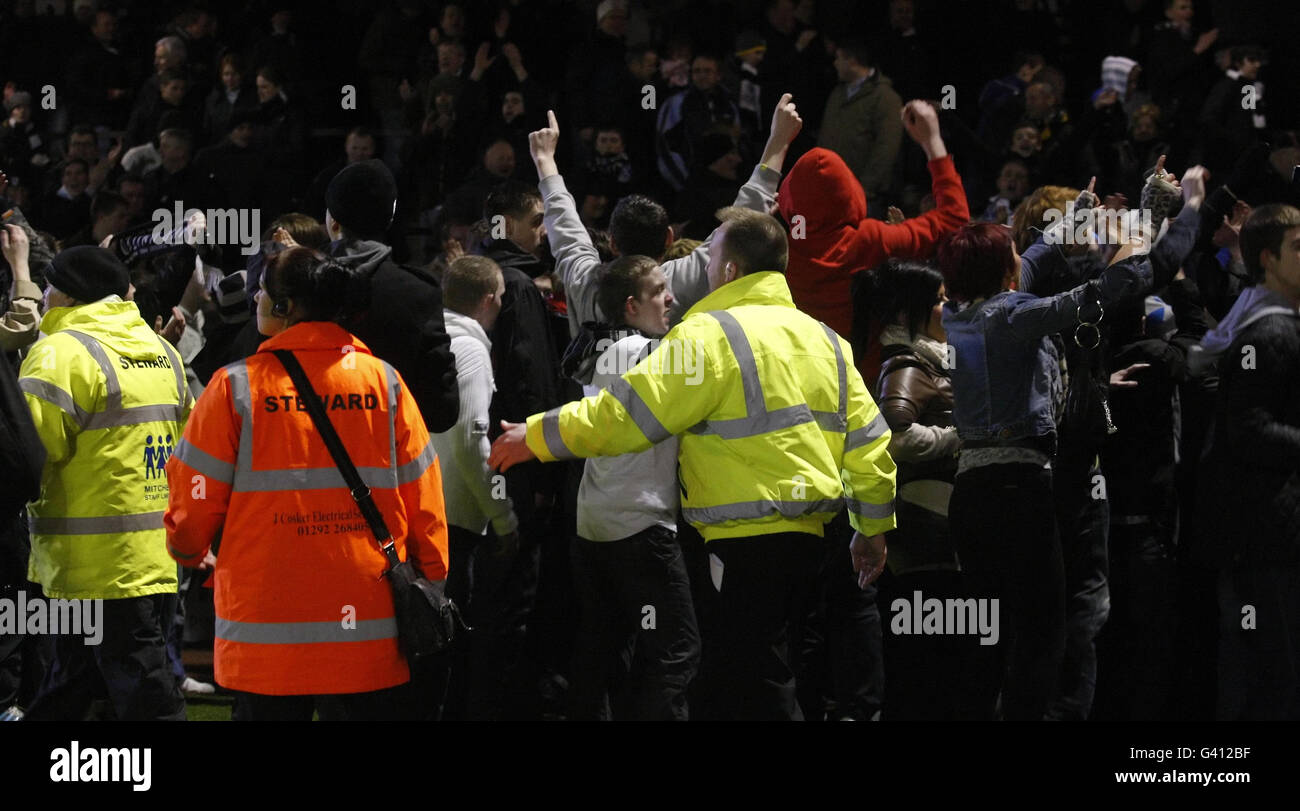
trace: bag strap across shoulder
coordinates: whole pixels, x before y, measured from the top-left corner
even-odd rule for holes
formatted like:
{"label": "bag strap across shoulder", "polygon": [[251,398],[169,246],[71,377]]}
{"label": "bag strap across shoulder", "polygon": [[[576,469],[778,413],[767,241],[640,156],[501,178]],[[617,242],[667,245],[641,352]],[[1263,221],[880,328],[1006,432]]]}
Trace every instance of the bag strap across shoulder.
{"label": "bag strap across shoulder", "polygon": [[352,497],[366,521],[386,558],[391,570],[400,564],[392,537],[380,512],[373,500],[370,489],[366,486],[330,420],[320,399],[317,395],[299,361],[290,350],[274,350],[273,354],[281,361],[305,403],[307,412],[315,425],[350,491]]}

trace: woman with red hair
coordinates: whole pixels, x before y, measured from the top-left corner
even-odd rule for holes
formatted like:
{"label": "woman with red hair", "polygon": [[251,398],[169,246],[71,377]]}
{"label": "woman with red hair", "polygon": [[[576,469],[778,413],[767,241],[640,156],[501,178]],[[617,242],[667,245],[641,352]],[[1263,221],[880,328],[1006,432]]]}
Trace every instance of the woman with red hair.
{"label": "woman with red hair", "polygon": [[[945,237],[938,246],[938,262],[950,301],[943,306],[943,323],[950,347],[954,421],[962,444],[948,515],[968,592],[997,606],[999,641],[980,650],[980,660],[971,672],[979,717],[992,718],[1000,687],[1002,716],[1010,720],[1041,720],[1052,696],[1064,648],[1065,600],[1063,562],[1052,495],[1057,411],[1062,399],[1058,352],[1048,336],[1076,325],[1075,341],[1096,340],[1095,323],[1119,299],[1142,294],[1151,281],[1147,234],[1121,249],[1099,278],[1045,299],[1011,289],[1021,274],[1021,258],[1006,226],[974,222]],[[1039,239],[1026,253],[1029,264],[1057,248]]]}

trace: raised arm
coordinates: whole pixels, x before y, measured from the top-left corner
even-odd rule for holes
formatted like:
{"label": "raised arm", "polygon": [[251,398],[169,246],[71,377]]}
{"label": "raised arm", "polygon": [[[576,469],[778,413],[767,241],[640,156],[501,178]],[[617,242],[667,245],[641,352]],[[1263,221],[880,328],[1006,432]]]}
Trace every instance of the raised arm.
{"label": "raised arm", "polygon": [[894,225],[870,218],[862,220],[858,229],[862,243],[868,247],[864,266],[871,267],[889,257],[918,258],[929,256],[941,235],[956,229],[971,219],[964,188],[940,133],[937,114],[932,105],[923,101],[911,101],[901,109],[902,126],[925,153],[932,179],[932,191],[936,204],[934,210]]}
{"label": "raised arm", "polygon": [[596,305],[596,271],[600,264],[600,258],[579,216],[574,198],[566,187],[555,160],[555,153],[559,138],[559,127],[554,111],[548,110],[548,126],[529,134],[529,149],[537,169],[544,208],[544,222],[550,247],[556,263],[555,269],[564,284],[571,335],[575,335],[583,322],[598,320]]}
{"label": "raised arm", "polygon": [[[739,189],[734,206],[767,213],[773,212],[782,171],[789,147],[802,128],[802,122],[791,94],[785,93],[774,110],[769,136],[760,160],[749,180]],[[675,324],[686,311],[709,292],[707,278],[708,248],[711,236],[689,255],[663,264],[662,268],[674,297],[672,319]]]}

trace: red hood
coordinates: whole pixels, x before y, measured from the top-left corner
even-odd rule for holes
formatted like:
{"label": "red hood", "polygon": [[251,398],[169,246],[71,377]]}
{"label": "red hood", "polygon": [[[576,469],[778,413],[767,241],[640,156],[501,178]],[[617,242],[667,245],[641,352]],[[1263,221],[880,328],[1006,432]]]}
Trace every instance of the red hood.
{"label": "red hood", "polygon": [[865,194],[859,182],[845,163],[835,152],[819,147],[810,150],[797,161],[781,184],[779,198],[779,208],[785,220],[793,226],[792,216],[803,215],[808,240],[821,241],[828,235],[845,230],[854,230],[866,215],[867,203]]}
{"label": "red hood", "polygon": [[801,157],[791,169],[780,188],[779,209],[790,229],[787,277],[794,301],[801,310],[828,324],[842,336],[849,337],[852,325],[851,277],[863,264],[863,244],[858,230],[867,213],[866,197],[860,183],[837,154],[824,148],[814,148]]}

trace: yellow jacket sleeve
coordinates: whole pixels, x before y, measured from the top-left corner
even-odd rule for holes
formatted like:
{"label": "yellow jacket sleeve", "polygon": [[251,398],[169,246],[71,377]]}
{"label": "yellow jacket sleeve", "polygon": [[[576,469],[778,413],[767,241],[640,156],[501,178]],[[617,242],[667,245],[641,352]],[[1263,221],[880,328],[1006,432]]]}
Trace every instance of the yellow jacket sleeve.
{"label": "yellow jacket sleeve", "polygon": [[869,393],[859,372],[850,359],[848,363],[849,393],[846,436],[841,467],[841,475],[849,520],[854,529],[869,537],[895,528],[894,502],[896,491],[896,465],[887,450],[891,437],[887,422]]}
{"label": "yellow jacket sleeve", "polygon": [[77,435],[87,414],[96,410],[104,395],[102,380],[97,367],[87,354],[76,350],[60,336],[53,335],[38,343],[25,358],[19,373],[19,382],[39,436],[47,452],[46,466],[58,464],[72,455]]}
{"label": "yellow jacket sleeve", "polygon": [[543,461],[617,455],[642,451],[697,424],[713,411],[731,383],[717,372],[719,365],[708,356],[726,343],[704,337],[706,329],[681,324],[667,335],[656,348],[608,389],[596,395],[527,418],[527,445]]}

